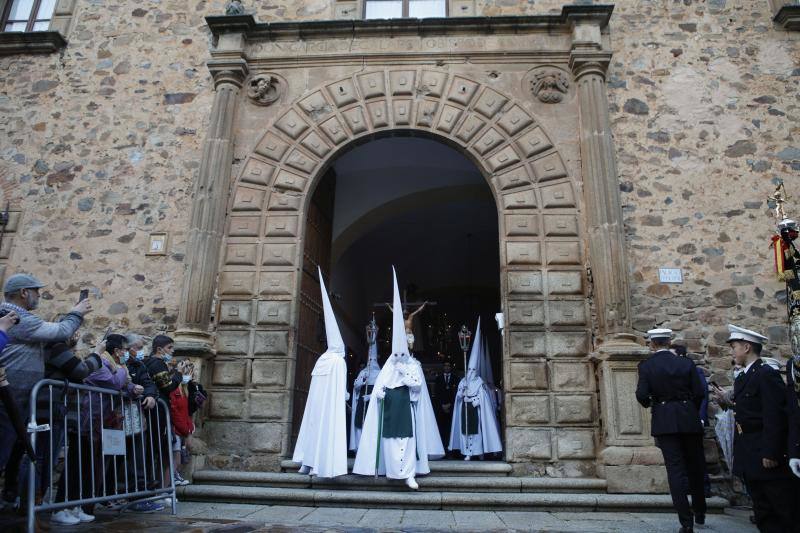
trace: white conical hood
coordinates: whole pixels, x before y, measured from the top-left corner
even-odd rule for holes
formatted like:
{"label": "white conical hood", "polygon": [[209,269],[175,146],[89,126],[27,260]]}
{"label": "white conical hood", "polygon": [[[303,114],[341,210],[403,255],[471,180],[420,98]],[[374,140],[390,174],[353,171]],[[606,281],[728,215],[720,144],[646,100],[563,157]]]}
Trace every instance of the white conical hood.
{"label": "white conical hood", "polygon": [[473,341],[468,364],[468,371],[474,371],[477,376],[479,374],[481,363],[482,341],[480,330],[480,316],[479,316],[475,332],[474,331]]}
{"label": "white conical hood", "polygon": [[481,352],[481,363],[479,371],[479,374],[485,383],[494,385],[493,372],[490,359],[490,355],[488,347],[488,338],[484,337]]}
{"label": "white conical hood", "polygon": [[377,343],[376,343],[369,346],[367,367],[371,373],[379,372],[381,368],[378,362],[378,356]]}
{"label": "white conical hood", "polygon": [[326,353],[332,353],[344,357],[345,353],[345,346],[330,302],[328,292],[323,280],[321,269],[318,266],[318,271],[323,305],[325,329],[326,329],[327,348]]}
{"label": "white conical hood", "polygon": [[392,269],[393,277],[393,302],[392,307],[393,311],[392,326],[392,355],[409,355],[408,340],[405,329],[405,324],[403,316],[403,311],[395,269],[393,265]]}

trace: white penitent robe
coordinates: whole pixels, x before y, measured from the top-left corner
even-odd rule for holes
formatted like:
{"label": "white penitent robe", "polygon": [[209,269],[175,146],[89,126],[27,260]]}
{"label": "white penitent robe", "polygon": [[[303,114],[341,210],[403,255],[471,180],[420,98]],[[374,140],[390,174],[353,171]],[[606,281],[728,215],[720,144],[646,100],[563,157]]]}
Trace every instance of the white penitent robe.
{"label": "white penitent robe", "polygon": [[[503,451],[499,433],[499,425],[496,417],[494,405],[486,386],[481,378],[475,375],[475,370],[469,370],[467,378],[462,378],[457,392],[451,427],[451,434],[449,446],[449,450],[460,450],[463,455],[472,456]],[[477,413],[477,434],[466,435],[462,428],[462,419],[465,401],[478,409],[469,413]],[[465,427],[474,425],[474,421],[465,420]]]}
{"label": "white penitent robe", "polygon": [[350,450],[357,450],[360,441],[364,420],[357,420],[359,402],[361,401],[362,396],[366,396],[362,415],[365,419],[367,408],[372,395],[367,392],[367,387],[373,387],[378,375],[380,371],[380,366],[370,358],[369,364],[363,369],[360,372],[354,381],[353,392],[351,400],[351,417],[349,447]]}
{"label": "white penitent robe", "polygon": [[392,355],[376,381],[372,397],[381,400],[384,388],[389,389],[404,386],[408,386],[413,430],[414,436],[406,438],[380,438],[380,444],[378,438],[382,420],[381,401],[371,401],[369,404],[353,469],[354,473],[364,475],[376,475],[376,464],[378,474],[395,479],[406,479],[417,474],[426,474],[430,472],[428,462],[429,456],[434,457],[444,455],[425,381],[420,364],[411,357]]}
{"label": "white penitent robe", "polygon": [[292,460],[310,468],[311,475],[328,478],[347,474],[346,400],[348,395],[346,388],[346,362],[341,354],[326,352],[319,357],[312,372],[311,382],[298,437]]}

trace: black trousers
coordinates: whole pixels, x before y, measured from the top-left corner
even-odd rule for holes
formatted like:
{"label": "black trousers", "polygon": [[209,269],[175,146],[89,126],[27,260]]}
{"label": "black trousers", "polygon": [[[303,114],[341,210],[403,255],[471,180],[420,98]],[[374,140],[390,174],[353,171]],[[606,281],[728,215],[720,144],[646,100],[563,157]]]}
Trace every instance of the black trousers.
{"label": "black trousers", "polygon": [[[673,504],[678,514],[681,525],[685,527],[693,527],[694,515],[706,515],[706,505],[704,489],[704,481],[705,463],[702,440],[702,433],[679,434],[660,435],[656,437],[657,446],[661,449],[667,471],[668,482]],[[689,504],[688,495],[692,495],[692,505]]]}
{"label": "black trousers", "polygon": [[796,514],[798,510],[800,485],[796,479],[776,479],[772,480],[746,480],[746,485],[753,502],[753,508],[757,527],[761,533],[797,533],[800,529],[800,523]]}

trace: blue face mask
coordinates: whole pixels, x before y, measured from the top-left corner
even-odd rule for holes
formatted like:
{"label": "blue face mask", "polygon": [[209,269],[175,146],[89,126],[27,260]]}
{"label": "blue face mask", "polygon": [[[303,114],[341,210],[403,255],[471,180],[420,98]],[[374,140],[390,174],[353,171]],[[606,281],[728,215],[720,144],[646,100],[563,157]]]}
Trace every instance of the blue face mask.
{"label": "blue face mask", "polygon": [[171,353],[164,353],[163,356],[163,361],[166,363],[168,363],[172,360],[173,356]]}
{"label": "blue face mask", "polygon": [[135,355],[135,359],[138,361],[142,361],[143,360],[145,356],[145,352],[143,348],[142,350],[137,351]]}
{"label": "blue face mask", "polygon": [[188,384],[190,382],[191,378],[191,376],[187,375],[183,375],[182,377],[182,381],[184,384]]}
{"label": "blue face mask", "polygon": [[126,364],[129,359],[129,354],[126,350],[121,357],[120,360],[122,364]]}

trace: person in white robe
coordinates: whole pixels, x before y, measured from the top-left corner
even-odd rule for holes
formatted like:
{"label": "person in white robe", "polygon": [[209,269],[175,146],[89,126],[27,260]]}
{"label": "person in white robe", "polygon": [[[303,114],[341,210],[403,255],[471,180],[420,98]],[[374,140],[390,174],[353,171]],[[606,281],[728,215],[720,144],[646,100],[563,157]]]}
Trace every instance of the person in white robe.
{"label": "person in white robe", "polygon": [[460,450],[466,461],[470,460],[472,456],[481,456],[488,453],[494,453],[502,451],[502,444],[500,438],[498,421],[496,416],[495,405],[491,398],[491,392],[478,373],[481,365],[481,354],[483,350],[479,318],[469,360],[467,374],[460,382],[457,391],[451,429],[451,436],[449,446],[449,450]]}
{"label": "person in white robe", "polygon": [[345,358],[345,347],[320,270],[318,269],[321,289],[327,344],[327,350],[318,358],[313,369],[309,391],[299,432],[292,460],[301,465],[298,473],[330,478],[347,474],[346,402],[349,398],[346,388],[347,365]]}
{"label": "person in white robe", "polygon": [[403,319],[397,279],[393,268],[393,290],[392,353],[380,371],[374,385],[372,398],[379,400],[369,402],[353,470],[356,475],[384,475],[392,479],[404,479],[409,488],[416,490],[418,486],[414,476],[430,473],[428,459],[442,457],[444,453],[427,387],[420,363],[410,354]]}
{"label": "person in white robe", "polygon": [[349,449],[354,451],[358,449],[364,421],[374,385],[381,368],[378,362],[377,339],[377,328],[374,318],[369,326],[373,328],[376,336],[368,339],[369,346],[368,357],[368,361],[366,367],[359,372],[358,376],[354,380],[351,404],[351,416]]}

